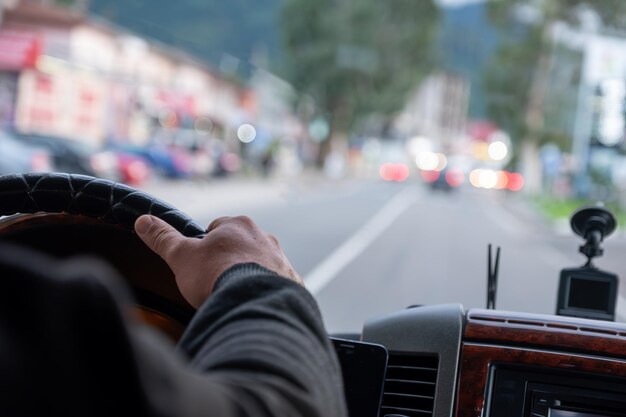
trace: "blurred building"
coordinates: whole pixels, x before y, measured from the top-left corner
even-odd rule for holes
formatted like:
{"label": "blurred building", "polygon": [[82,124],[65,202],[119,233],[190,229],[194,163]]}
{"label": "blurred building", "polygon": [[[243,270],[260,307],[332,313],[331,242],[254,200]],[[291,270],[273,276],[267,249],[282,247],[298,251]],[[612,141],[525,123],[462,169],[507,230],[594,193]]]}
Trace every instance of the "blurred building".
{"label": "blurred building", "polygon": [[553,51],[551,59],[557,63],[551,67],[546,95],[547,104],[544,116],[546,120],[546,131],[551,134],[556,126],[565,132],[566,143],[559,143],[565,151],[571,151],[571,163],[567,168],[573,179],[573,189],[578,196],[600,200],[609,198],[615,189],[626,190],[626,175],[623,167],[626,159],[626,34],[605,27],[597,14],[588,10],[593,24],[574,26],[561,22],[554,25],[552,32]]}
{"label": "blurred building", "polygon": [[1,1],[0,2],[0,26],[1,26],[4,13],[5,10],[13,7],[17,4],[18,0],[3,0]]}
{"label": "blurred building", "polygon": [[411,96],[397,122],[397,128],[405,137],[418,135],[430,139],[435,146],[443,150],[454,151],[464,144],[466,138],[467,118],[470,90],[468,81],[464,78],[453,73],[439,72],[431,75],[424,80],[419,87]]}
{"label": "blurred building", "polygon": [[254,110],[253,92],[240,84],[227,79],[216,71],[179,50],[137,36],[104,20],[85,14],[85,1],[68,2],[19,0],[5,11],[0,32],[0,118],[4,126],[10,125],[21,131],[46,134],[76,139],[98,144],[113,140],[141,145],[157,137],[167,137],[173,140],[178,136],[222,139],[233,136],[240,121],[250,119]]}
{"label": "blurred building", "polygon": [[294,114],[292,103],[295,102],[296,92],[290,84],[261,67],[257,67],[253,72],[248,84],[250,89],[254,94],[256,102],[255,110],[253,114],[257,133],[255,140],[249,145],[249,157],[266,168],[268,163],[285,174],[296,173],[301,169],[300,165],[303,142],[307,137],[302,123]]}

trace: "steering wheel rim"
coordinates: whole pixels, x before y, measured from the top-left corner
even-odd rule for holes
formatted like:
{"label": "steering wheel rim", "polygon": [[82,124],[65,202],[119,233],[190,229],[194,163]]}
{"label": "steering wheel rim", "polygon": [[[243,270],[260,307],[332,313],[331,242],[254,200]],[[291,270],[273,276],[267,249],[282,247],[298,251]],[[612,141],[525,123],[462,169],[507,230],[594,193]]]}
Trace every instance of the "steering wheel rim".
{"label": "steering wheel rim", "polygon": [[171,270],[167,264],[141,241],[134,231],[134,222],[140,215],[149,214],[161,218],[187,237],[200,238],[206,234],[205,230],[187,215],[170,205],[148,194],[119,183],[93,177],[60,173],[35,174],[35,173],[0,176],[0,216],[11,216],[0,219],[0,238],[6,241],[24,245],[60,258],[76,255],[96,256],[110,263],[130,286],[135,296],[136,313],[144,323],[150,324],[166,333],[176,342],[196,311],[180,293]]}
{"label": "steering wheel rim", "polygon": [[119,226],[130,231],[134,231],[134,224],[137,218],[146,214],[155,216],[165,221],[187,237],[202,238],[207,232],[187,215],[174,207],[148,194],[125,185],[108,180],[82,175],[58,173],[26,173],[0,176],[0,216],[19,214],[50,213],[65,213],[86,216]]}

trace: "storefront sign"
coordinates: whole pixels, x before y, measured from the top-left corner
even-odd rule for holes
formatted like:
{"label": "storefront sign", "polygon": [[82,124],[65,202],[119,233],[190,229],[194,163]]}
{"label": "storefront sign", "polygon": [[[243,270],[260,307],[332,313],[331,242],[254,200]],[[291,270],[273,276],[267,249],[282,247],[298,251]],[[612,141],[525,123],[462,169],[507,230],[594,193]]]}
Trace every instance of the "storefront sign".
{"label": "storefront sign", "polygon": [[42,39],[38,34],[29,32],[12,30],[0,30],[0,70],[9,70],[17,71],[28,68],[34,68],[38,58],[42,51]]}
{"label": "storefront sign", "polygon": [[43,133],[51,135],[82,140],[94,144],[99,144],[104,137],[105,121],[105,102],[107,87],[106,82],[98,78],[85,76],[81,74],[72,72],[64,72],[54,75],[44,74],[31,70],[20,73],[16,123],[19,129],[23,131]]}

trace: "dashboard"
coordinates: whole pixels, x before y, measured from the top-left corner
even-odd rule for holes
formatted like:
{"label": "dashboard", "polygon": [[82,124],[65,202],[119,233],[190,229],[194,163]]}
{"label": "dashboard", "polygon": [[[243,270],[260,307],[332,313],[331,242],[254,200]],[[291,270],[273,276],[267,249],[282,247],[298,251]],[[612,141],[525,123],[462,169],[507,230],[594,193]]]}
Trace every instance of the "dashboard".
{"label": "dashboard", "polygon": [[626,324],[568,317],[473,309],[466,312],[461,305],[451,304],[411,308],[367,321],[360,336],[361,341],[381,344],[389,350],[389,357],[380,416],[493,417],[593,417],[626,416]]}

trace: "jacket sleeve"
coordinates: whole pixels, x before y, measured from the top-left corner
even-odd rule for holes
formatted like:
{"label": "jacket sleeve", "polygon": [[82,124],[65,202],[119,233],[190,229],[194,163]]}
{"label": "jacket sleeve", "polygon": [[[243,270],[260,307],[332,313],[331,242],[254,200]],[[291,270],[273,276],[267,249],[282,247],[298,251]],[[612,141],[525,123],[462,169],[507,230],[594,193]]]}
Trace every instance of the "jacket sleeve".
{"label": "jacket sleeve", "polygon": [[209,415],[222,417],[345,416],[343,394],[337,362],[324,331],[315,302],[303,288],[256,265],[238,265],[221,276],[215,292],[197,313],[175,352],[171,341],[159,332],[136,321],[131,313],[132,295],[113,270],[95,259],[74,259],[61,262],[30,250],[0,243],[0,393],[0,415],[23,416],[42,415],[89,416],[132,415],[158,417],[197,417]]}
{"label": "jacket sleeve", "polygon": [[223,274],[216,284],[215,291],[194,317],[178,345],[178,350],[189,358],[194,369],[201,372],[226,395],[237,416],[329,416],[344,417],[346,412],[340,368],[334,350],[324,328],[318,307],[310,293],[299,285],[256,264],[251,263],[234,266]]}

